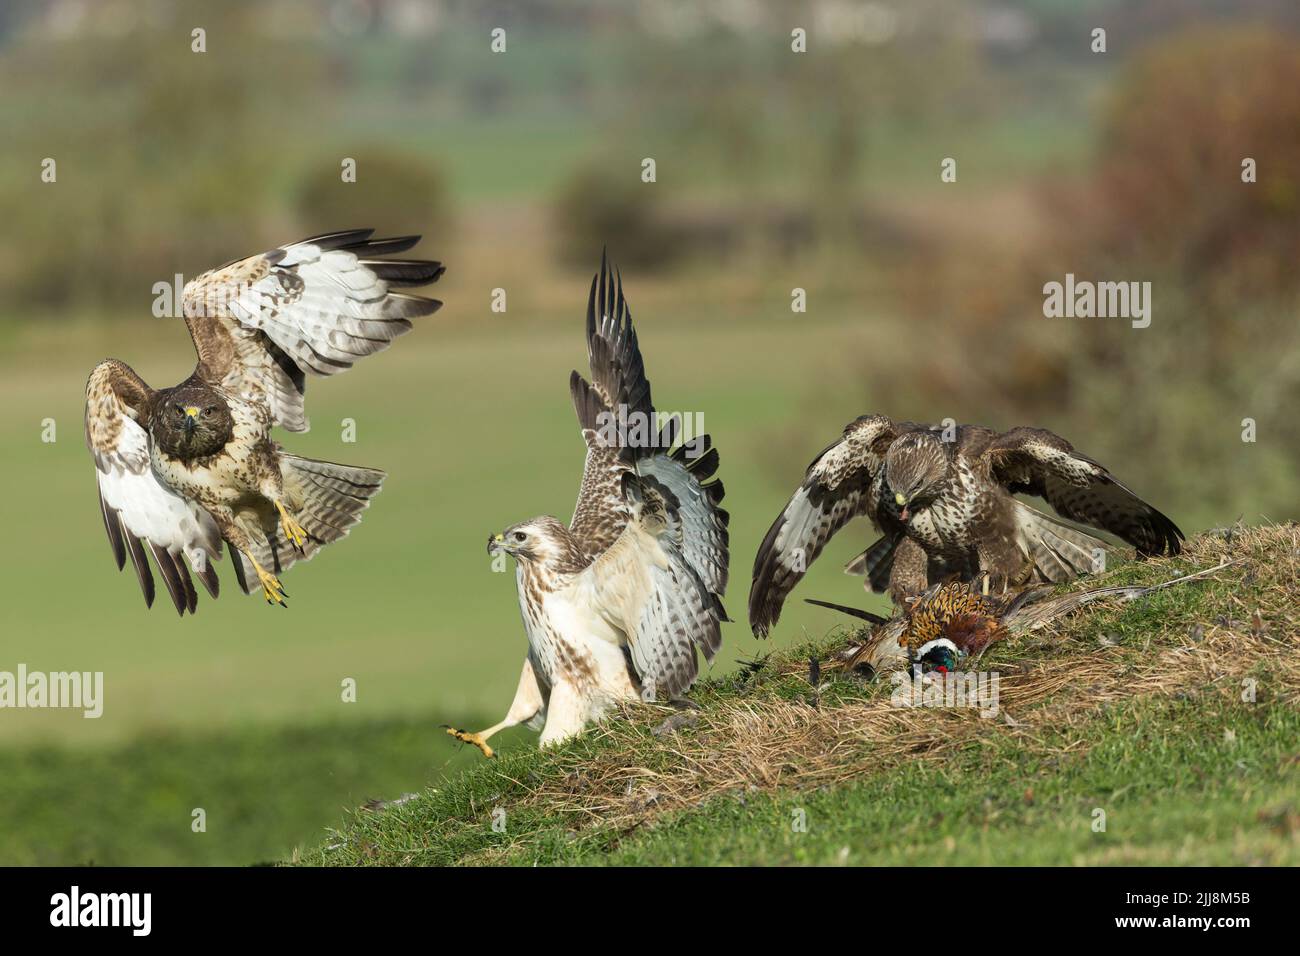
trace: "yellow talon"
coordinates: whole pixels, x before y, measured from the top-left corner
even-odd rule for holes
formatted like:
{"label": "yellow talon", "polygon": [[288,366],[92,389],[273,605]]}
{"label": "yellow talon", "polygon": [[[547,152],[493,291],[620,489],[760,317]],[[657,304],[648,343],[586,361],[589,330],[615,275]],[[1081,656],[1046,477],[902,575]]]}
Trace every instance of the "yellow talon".
{"label": "yellow talon", "polygon": [[264,592],[264,596],[269,604],[277,604],[283,607],[287,607],[286,594],[281,583],[275,575],[266,571],[254,560],[250,558]]}
{"label": "yellow talon", "polygon": [[276,499],[275,504],[281,517],[281,524],[285,537],[293,547],[302,551],[307,539],[307,533],[280,501]]}
{"label": "yellow talon", "polygon": [[445,727],[446,733],[450,735],[464,743],[470,744],[478,748],[483,753],[485,757],[490,758],[494,757],[494,751],[479,734],[461,731],[451,727]]}

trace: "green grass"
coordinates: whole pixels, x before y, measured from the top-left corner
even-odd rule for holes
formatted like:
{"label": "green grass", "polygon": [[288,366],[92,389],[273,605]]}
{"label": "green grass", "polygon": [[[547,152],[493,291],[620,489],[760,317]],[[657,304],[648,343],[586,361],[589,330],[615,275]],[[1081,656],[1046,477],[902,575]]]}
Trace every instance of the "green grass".
{"label": "green grass", "polygon": [[[1166,864],[1231,865],[1298,862],[1300,854],[1274,831],[1274,817],[1281,811],[1295,812],[1296,779],[1282,774],[1300,731],[1300,716],[1293,711],[1229,708],[1210,712],[1191,702],[1160,705],[1145,702],[1115,709],[1097,730],[1098,743],[1081,756],[1056,762],[1025,757],[1018,745],[998,735],[937,765],[919,763],[841,787],[807,792],[718,797],[694,811],[678,813],[624,839],[608,834],[512,850],[507,861],[596,865],[969,865]],[[1092,831],[1095,809],[1106,812],[1106,831]],[[1230,747],[1223,743],[1223,728],[1233,727],[1237,741]],[[1047,746],[1065,744],[1064,738],[1048,733]],[[794,830],[800,816],[807,823],[804,833]]]}
{"label": "green grass", "polygon": [[[711,798],[689,811],[674,812],[630,833],[599,826],[578,830],[570,818],[539,811],[512,812],[509,803],[525,794],[536,759],[516,758],[497,768],[479,767],[412,804],[377,815],[358,815],[339,837],[304,857],[309,864],[334,865],[372,862],[432,865],[472,862],[479,857],[515,865],[782,865],[786,864],[1069,865],[1081,864],[1194,865],[1296,864],[1300,855],[1294,830],[1298,787],[1294,763],[1300,716],[1293,708],[1206,707],[1195,701],[1139,702],[1112,708],[1090,728],[1094,744],[1081,754],[1060,759],[1027,754],[1019,744],[992,731],[985,740],[943,761],[918,763],[842,786],[799,792],[736,793]],[[490,829],[494,808],[507,807],[505,833]],[[1049,751],[1067,740],[1049,731],[1040,742]],[[1106,812],[1106,831],[1091,829],[1098,807]],[[797,833],[794,821],[802,814],[807,830]]]}

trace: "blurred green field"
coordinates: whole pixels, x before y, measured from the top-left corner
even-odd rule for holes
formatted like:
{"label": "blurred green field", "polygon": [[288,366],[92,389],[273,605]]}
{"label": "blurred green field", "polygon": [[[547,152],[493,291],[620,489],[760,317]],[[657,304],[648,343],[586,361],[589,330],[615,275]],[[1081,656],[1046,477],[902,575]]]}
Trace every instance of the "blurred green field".
{"label": "blurred green field", "polygon": [[[418,718],[368,718],[344,714],[335,719],[299,724],[150,732],[118,745],[87,747],[44,744],[0,749],[0,793],[0,831],[6,835],[0,860],[4,865],[247,865],[277,861],[319,841],[322,830],[370,800],[392,798],[439,783],[442,775],[464,769],[478,756],[431,749],[428,720]],[[204,812],[204,830],[194,830],[194,810]]]}

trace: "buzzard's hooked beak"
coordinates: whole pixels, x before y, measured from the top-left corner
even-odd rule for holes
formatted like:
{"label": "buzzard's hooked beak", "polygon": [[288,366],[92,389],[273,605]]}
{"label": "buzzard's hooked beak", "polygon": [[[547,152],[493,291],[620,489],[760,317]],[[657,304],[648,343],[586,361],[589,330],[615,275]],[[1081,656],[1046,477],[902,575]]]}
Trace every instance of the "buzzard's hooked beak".
{"label": "buzzard's hooked beak", "polygon": [[192,435],[196,426],[199,409],[193,406],[188,406],[184,408],[185,419],[184,417],[184,428],[187,436]]}
{"label": "buzzard's hooked beak", "polygon": [[487,551],[491,556],[503,550],[504,533],[497,533],[488,537]]}
{"label": "buzzard's hooked beak", "polygon": [[896,493],[894,497],[896,503],[901,509],[899,516],[900,520],[905,523],[910,519],[910,512],[907,506],[907,500],[902,493]]}

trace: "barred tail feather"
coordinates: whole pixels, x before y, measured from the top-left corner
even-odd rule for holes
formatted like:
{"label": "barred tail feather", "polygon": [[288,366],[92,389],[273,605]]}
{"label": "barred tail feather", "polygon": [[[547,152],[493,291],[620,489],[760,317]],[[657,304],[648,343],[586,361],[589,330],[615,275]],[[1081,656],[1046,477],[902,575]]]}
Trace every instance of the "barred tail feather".
{"label": "barred tail feather", "polygon": [[[380,470],[300,457],[282,452],[280,456],[286,503],[307,534],[307,541],[301,554],[286,541],[280,528],[269,514],[264,519],[253,557],[265,568],[278,575],[301,560],[309,560],[323,547],[344,537],[361,519],[361,514],[380,490],[386,474]],[[246,594],[257,588],[258,578],[247,556],[232,547],[239,585]]]}
{"label": "barred tail feather", "polygon": [[1060,583],[1097,570],[1097,555],[1112,550],[1107,542],[1036,510],[1020,501],[1015,501],[1015,516],[1018,544],[1023,553],[1033,561],[1036,573],[1042,580]]}
{"label": "barred tail feather", "polygon": [[330,543],[344,537],[360,520],[361,514],[380,490],[386,474],[379,470],[357,466],[352,466],[282,454],[282,467],[287,493],[298,520],[310,535],[322,544]]}
{"label": "barred tail feather", "polygon": [[844,572],[849,575],[863,578],[865,587],[871,592],[882,593],[888,589],[895,551],[903,535],[881,537],[867,549],[845,565]]}

